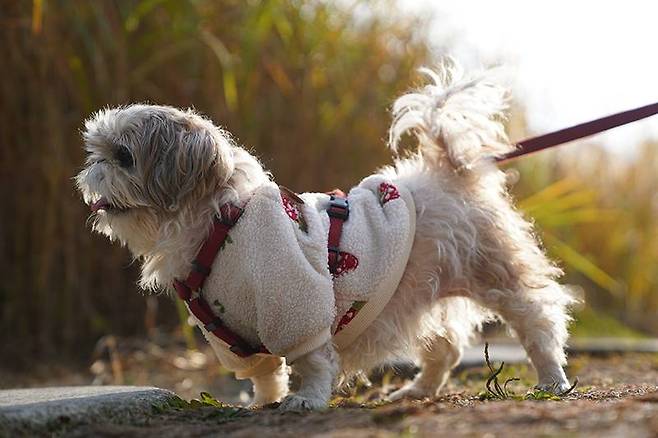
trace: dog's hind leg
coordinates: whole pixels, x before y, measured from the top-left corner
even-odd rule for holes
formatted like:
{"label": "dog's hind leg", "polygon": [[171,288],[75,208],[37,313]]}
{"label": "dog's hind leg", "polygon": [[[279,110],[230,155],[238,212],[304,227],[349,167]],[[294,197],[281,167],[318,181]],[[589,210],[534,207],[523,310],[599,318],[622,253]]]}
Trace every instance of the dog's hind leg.
{"label": "dog's hind leg", "polygon": [[280,409],[289,411],[310,410],[325,408],[327,405],[331,396],[334,381],[338,373],[339,366],[338,361],[338,357],[332,344],[329,342],[296,360],[291,364],[292,370],[301,377],[301,383],[298,391],[285,397],[281,403]]}
{"label": "dog's hind leg", "polygon": [[451,371],[460,362],[464,348],[468,346],[484,323],[496,317],[477,304],[472,300],[465,297],[453,296],[439,299],[432,308],[431,312],[423,317],[417,343],[417,356],[420,360],[421,370],[414,380],[401,389],[389,395],[389,399],[434,397],[441,390],[447,381]]}
{"label": "dog's hind leg", "polygon": [[427,397],[434,397],[448,380],[451,370],[459,363],[463,351],[463,347],[438,334],[433,334],[429,338],[424,340],[423,345],[419,349],[419,355],[421,370],[414,380],[398,390],[390,394],[387,398],[392,401],[404,398],[408,398],[419,399]]}
{"label": "dog's hind leg", "polygon": [[537,372],[538,378],[537,388],[559,394],[567,390],[570,386],[562,366],[566,364],[564,349],[568,335],[567,326],[570,319],[567,312],[567,308],[574,300],[564,287],[550,280],[543,288],[535,288],[517,291],[503,290],[490,290],[484,294],[484,304],[500,315],[511,327],[516,334],[531,360]]}

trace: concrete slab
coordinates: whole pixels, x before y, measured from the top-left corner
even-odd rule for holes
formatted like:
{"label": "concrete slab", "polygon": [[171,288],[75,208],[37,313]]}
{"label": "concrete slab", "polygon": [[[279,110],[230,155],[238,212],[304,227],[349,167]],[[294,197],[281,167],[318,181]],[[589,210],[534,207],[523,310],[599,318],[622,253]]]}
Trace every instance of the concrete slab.
{"label": "concrete slab", "polygon": [[619,353],[658,353],[658,339],[654,338],[642,338],[638,339],[626,338],[574,338],[569,340],[568,352],[595,354],[601,355]]}
{"label": "concrete slab", "polygon": [[0,436],[19,434],[46,433],[60,430],[68,425],[103,421],[122,422],[144,417],[152,413],[154,406],[162,406],[177,396],[169,391],[153,387],[111,386],[82,386],[80,387],[62,387],[4,390],[0,391]]}
{"label": "concrete slab", "polygon": [[[574,338],[570,340],[566,351],[570,354],[582,354],[601,355],[629,353],[658,353],[658,339],[652,338],[635,339],[621,338]],[[526,352],[519,343],[512,340],[490,342],[489,349],[490,361],[498,363],[503,361],[509,364],[518,363],[524,363],[528,360]],[[484,365],[484,344],[479,344],[465,349],[460,366],[465,367]]]}

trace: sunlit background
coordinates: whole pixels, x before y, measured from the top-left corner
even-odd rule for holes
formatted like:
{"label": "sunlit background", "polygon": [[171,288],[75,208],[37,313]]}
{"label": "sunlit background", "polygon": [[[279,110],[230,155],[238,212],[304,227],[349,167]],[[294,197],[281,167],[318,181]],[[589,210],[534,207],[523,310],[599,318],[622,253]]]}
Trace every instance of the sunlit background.
{"label": "sunlit background", "polygon": [[[639,0],[623,1],[533,1],[509,0],[494,2],[484,0],[446,1],[399,1],[400,8],[411,14],[433,17],[427,36],[430,44],[436,48],[438,53],[448,52],[468,66],[503,65],[507,68],[515,98],[524,106],[529,134],[536,134],[558,129],[612,113],[658,101],[658,87],[654,84],[658,73],[658,57],[653,56],[658,35],[658,4]],[[658,136],[658,122],[646,120],[602,134],[595,140],[624,156],[638,153],[631,144]]]}
{"label": "sunlit background", "polygon": [[[513,141],[658,100],[655,11],[650,1],[602,2],[347,1],[137,0],[10,2],[0,10],[0,48],[4,56],[0,86],[0,277],[0,386],[17,386],[48,377],[60,382],[137,383],[161,385],[185,394],[196,383],[214,381],[218,372],[205,347],[168,296],[144,297],[136,286],[139,262],[133,262],[127,250],[90,233],[85,223],[88,213],[71,183],[84,158],[79,131],[85,118],[103,106],[144,101],[195,107],[225,127],[262,159],[280,183],[299,191],[322,191],[336,187],[347,188],[391,159],[383,144],[390,118],[387,110],[396,96],[421,82],[415,68],[451,56],[469,68],[503,66],[514,94],[508,125]],[[658,141],[658,122],[655,118],[508,164],[511,187],[521,209],[534,220],[546,249],[567,271],[565,281],[582,289],[588,303],[576,313],[575,336],[658,336]],[[166,368],[169,381],[148,371],[159,366]]]}

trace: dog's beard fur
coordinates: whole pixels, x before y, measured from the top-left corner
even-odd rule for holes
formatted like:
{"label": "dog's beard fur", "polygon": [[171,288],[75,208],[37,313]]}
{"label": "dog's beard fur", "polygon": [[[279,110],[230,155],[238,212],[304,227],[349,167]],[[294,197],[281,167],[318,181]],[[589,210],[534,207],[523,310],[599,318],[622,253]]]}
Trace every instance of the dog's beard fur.
{"label": "dog's beard fur", "polygon": [[[513,208],[505,187],[505,176],[491,160],[512,150],[501,123],[505,102],[505,91],[483,76],[466,78],[454,67],[438,71],[424,70],[434,82],[417,91],[400,97],[393,106],[394,121],[390,130],[390,146],[396,150],[401,137],[408,132],[418,139],[419,150],[379,171],[412,193],[418,212],[415,240],[405,274],[393,298],[373,324],[341,355],[341,367],[346,374],[356,373],[395,358],[417,356],[427,370],[397,396],[430,395],[440,387],[477,329],[486,321],[501,315],[515,330],[538,370],[542,387],[555,383],[562,390],[567,383],[560,365],[565,363],[563,348],[567,338],[568,306],[575,301],[566,289],[554,281],[562,272],[544,256],[528,222]],[[92,216],[94,229],[127,245],[143,262],[140,284],[146,288],[167,287],[175,277],[187,275],[199,245],[223,203],[243,201],[270,177],[254,157],[233,143],[228,134],[192,111],[159,106],[137,105],[100,111],[86,123],[85,142],[89,154],[86,167],[76,178],[87,204],[104,197],[113,207]],[[257,387],[279,388],[279,394],[260,394],[259,399],[274,401],[282,396],[282,372],[274,383],[264,377],[254,381]],[[331,352],[323,350],[308,360],[317,368],[318,363],[327,363],[327,370],[334,366]],[[135,165],[126,167],[126,151],[117,152],[125,147]],[[286,406],[295,408],[296,400]]]}

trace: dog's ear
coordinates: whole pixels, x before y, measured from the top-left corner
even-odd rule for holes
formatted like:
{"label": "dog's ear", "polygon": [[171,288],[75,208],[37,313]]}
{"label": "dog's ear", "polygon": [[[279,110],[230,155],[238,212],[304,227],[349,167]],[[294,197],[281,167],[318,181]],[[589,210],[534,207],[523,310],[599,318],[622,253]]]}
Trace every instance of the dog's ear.
{"label": "dog's ear", "polygon": [[227,134],[207,120],[188,110],[183,117],[156,120],[156,129],[144,130],[150,133],[150,138],[146,139],[147,148],[146,161],[143,166],[145,190],[155,205],[166,211],[176,211],[184,204],[194,201],[217,191],[225,185],[233,171],[232,144]]}

